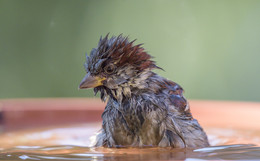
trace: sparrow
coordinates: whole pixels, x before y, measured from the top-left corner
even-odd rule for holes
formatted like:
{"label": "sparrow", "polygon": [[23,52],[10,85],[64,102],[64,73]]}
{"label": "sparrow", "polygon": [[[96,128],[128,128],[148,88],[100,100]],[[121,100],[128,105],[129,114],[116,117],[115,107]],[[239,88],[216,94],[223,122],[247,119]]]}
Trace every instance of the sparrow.
{"label": "sparrow", "polygon": [[186,99],[183,95],[183,88],[176,83],[158,75],[151,70],[156,69],[163,69],[156,65],[152,58],[144,49],[142,44],[135,45],[133,41],[129,41],[129,38],[121,35],[109,37],[108,33],[104,38],[101,37],[97,47],[92,49],[89,56],[86,53],[86,61],[84,65],[86,74],[79,86],[80,89],[94,88],[94,94],[100,92],[101,101],[108,102],[102,115],[102,128],[96,138],[95,147],[106,147],[110,148],[121,147],[162,147],[185,148],[193,148],[209,146],[207,136],[198,122],[191,114],[190,107]]}

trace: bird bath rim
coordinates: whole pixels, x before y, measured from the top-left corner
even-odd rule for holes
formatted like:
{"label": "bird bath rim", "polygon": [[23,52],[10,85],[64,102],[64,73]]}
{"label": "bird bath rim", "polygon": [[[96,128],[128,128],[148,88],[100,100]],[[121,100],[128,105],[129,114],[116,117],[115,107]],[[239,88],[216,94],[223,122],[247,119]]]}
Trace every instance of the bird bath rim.
{"label": "bird bath rim", "polygon": [[[12,131],[32,128],[54,126],[71,124],[84,123],[99,122],[102,120],[101,115],[106,104],[97,98],[27,98],[25,99],[0,99],[0,126],[5,131]],[[258,123],[260,122],[260,118],[258,115],[260,112],[260,103],[254,102],[246,102],[224,101],[189,100],[192,114],[198,120],[202,127],[210,127],[233,128],[245,130],[249,129],[252,130],[260,130]]]}

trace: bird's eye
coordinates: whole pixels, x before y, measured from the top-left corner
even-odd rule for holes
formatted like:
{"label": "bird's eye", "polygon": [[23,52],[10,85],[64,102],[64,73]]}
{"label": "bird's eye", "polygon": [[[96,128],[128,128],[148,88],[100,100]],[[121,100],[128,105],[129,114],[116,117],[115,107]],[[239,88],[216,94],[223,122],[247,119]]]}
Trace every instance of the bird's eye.
{"label": "bird's eye", "polygon": [[115,70],[116,68],[114,64],[111,64],[107,65],[104,69],[107,74],[112,74]]}

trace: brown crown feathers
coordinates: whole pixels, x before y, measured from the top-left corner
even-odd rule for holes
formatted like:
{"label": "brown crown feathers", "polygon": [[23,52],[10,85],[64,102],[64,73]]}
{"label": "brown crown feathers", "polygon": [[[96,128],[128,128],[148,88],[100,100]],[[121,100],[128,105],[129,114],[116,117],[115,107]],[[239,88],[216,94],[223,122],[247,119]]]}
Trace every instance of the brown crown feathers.
{"label": "brown crown feathers", "polygon": [[114,37],[114,36],[109,39],[108,38],[108,34],[103,38],[101,37],[97,48],[92,49],[91,53],[89,57],[87,55],[87,60],[85,66],[87,68],[88,68],[90,72],[92,68],[93,70],[93,64],[95,64],[95,69],[97,69],[101,64],[104,68],[107,64],[114,63],[117,67],[121,67],[127,64],[131,65],[137,69],[135,70],[141,71],[149,68],[151,69],[155,68],[159,69],[163,69],[157,66],[156,66],[154,61],[151,60],[152,57],[146,52],[142,46],[142,44],[134,45],[135,40],[134,40],[130,42],[128,41],[128,37],[124,37],[121,35],[117,36],[119,37]]}

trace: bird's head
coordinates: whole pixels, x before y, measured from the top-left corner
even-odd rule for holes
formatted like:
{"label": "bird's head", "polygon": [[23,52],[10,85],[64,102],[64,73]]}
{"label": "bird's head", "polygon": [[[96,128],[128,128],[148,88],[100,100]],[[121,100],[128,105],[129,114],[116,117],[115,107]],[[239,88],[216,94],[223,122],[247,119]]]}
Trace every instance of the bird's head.
{"label": "bird's head", "polygon": [[124,96],[126,97],[131,96],[131,90],[134,88],[145,88],[144,85],[147,78],[151,74],[151,70],[155,68],[160,68],[156,66],[154,61],[150,60],[151,56],[145,52],[141,45],[133,45],[134,41],[129,42],[128,38],[121,35],[117,37],[112,36],[109,40],[108,35],[103,38],[101,37],[99,42],[97,48],[93,48],[89,56],[86,53],[86,62],[84,65],[87,73],[81,82],[79,86],[80,89],[93,88],[96,94],[99,90],[101,93],[101,99],[105,101],[108,96],[113,97],[121,101]]}

